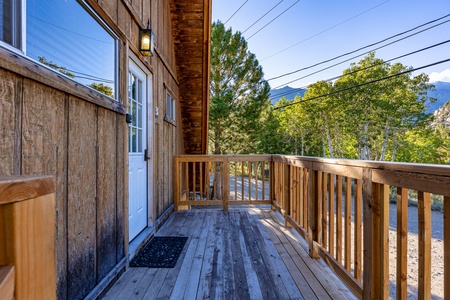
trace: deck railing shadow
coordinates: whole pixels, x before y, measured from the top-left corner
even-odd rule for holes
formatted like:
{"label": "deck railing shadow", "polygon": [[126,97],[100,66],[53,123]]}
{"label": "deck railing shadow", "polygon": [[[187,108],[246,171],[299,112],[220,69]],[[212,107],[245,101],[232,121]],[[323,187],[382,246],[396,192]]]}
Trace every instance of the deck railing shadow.
{"label": "deck railing shadow", "polygon": [[[390,188],[396,189],[396,264],[395,285],[397,298],[406,299],[409,290],[417,288],[419,299],[431,299],[431,245],[432,241],[431,220],[431,194],[441,195],[444,205],[444,238],[443,261],[434,263],[442,263],[444,267],[443,282],[450,282],[450,166],[394,163],[275,155],[205,155],[201,156],[176,156],[174,167],[175,188],[174,193],[175,209],[187,209],[196,205],[222,205],[226,211],[230,205],[255,204],[270,204],[284,215],[287,227],[293,227],[308,242],[310,256],[323,259],[359,299],[390,299],[389,254],[392,245],[389,238],[390,220]],[[418,213],[417,231],[418,235],[418,263],[419,275],[416,285],[409,285],[407,268],[408,232],[408,190],[417,191]],[[446,284],[438,294],[450,299],[450,285]],[[187,196],[196,194],[205,195],[201,197]]]}

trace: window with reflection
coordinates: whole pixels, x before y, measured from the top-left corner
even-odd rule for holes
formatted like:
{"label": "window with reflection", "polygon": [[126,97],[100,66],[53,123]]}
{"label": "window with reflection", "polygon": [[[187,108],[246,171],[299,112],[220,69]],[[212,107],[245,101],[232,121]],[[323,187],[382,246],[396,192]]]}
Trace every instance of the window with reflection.
{"label": "window with reflection", "polygon": [[16,48],[20,48],[20,39],[21,35],[20,30],[20,14],[21,10],[20,8],[21,2],[18,0],[0,0],[0,40]]}
{"label": "window with reflection", "polygon": [[[16,0],[0,0],[1,7],[0,13],[2,17],[0,27],[2,41],[23,51],[25,55],[36,60],[84,85],[88,86],[112,98],[116,98],[116,81],[117,75],[116,66],[117,38],[91,9],[83,1],[71,0],[28,0],[24,1]],[[25,23],[20,17],[20,9],[25,9]],[[19,30],[22,23],[26,24],[26,33]],[[25,45],[20,45],[21,36],[25,37]]]}

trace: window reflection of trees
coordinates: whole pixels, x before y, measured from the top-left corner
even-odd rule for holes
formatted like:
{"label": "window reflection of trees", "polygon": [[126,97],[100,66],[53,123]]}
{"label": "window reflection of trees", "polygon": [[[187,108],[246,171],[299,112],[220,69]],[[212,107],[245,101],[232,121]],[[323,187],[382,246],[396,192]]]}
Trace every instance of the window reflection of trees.
{"label": "window reflection of trees", "polygon": [[65,1],[51,0],[47,1],[27,0],[26,11],[27,24],[26,41],[26,55],[35,59],[81,83],[94,89],[110,97],[115,98],[116,78],[116,39],[97,18],[83,1],[69,0]]}

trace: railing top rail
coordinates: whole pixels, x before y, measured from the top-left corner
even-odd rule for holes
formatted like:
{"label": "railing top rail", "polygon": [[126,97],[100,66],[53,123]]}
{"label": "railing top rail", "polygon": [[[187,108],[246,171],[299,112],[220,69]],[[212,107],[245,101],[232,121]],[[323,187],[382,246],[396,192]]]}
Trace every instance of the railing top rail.
{"label": "railing top rail", "polygon": [[431,164],[411,163],[389,162],[356,160],[352,159],[339,159],[312,157],[305,156],[283,155],[268,155],[258,154],[254,155],[249,154],[245,155],[180,155],[174,156],[180,161],[204,161],[222,161],[226,160],[231,161],[273,161],[291,164],[292,165],[302,167],[311,167],[313,163],[330,164],[334,165],[375,169],[389,171],[394,171],[416,173],[443,176],[450,176],[450,165],[439,165]]}
{"label": "railing top rail", "polygon": [[338,159],[324,158],[300,156],[282,155],[273,155],[274,161],[282,159],[286,162],[286,160],[296,161],[297,160],[314,163],[322,163],[346,166],[366,168],[376,169],[388,171],[396,171],[416,173],[447,176],[450,176],[450,165],[439,165],[431,164],[411,163],[387,162],[358,160],[348,159]]}

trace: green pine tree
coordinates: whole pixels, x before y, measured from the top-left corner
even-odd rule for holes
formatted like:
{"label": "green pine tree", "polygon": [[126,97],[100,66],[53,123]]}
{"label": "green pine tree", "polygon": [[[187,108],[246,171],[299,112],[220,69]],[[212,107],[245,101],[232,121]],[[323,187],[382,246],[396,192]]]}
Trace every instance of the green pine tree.
{"label": "green pine tree", "polygon": [[227,29],[219,20],[213,24],[211,38],[211,74],[210,97],[209,128],[210,153],[219,154],[256,153],[258,141],[258,135],[263,125],[263,112],[269,108],[269,95],[270,87],[263,77],[263,70],[255,56],[248,49],[247,43],[239,31],[233,34],[232,29]]}

